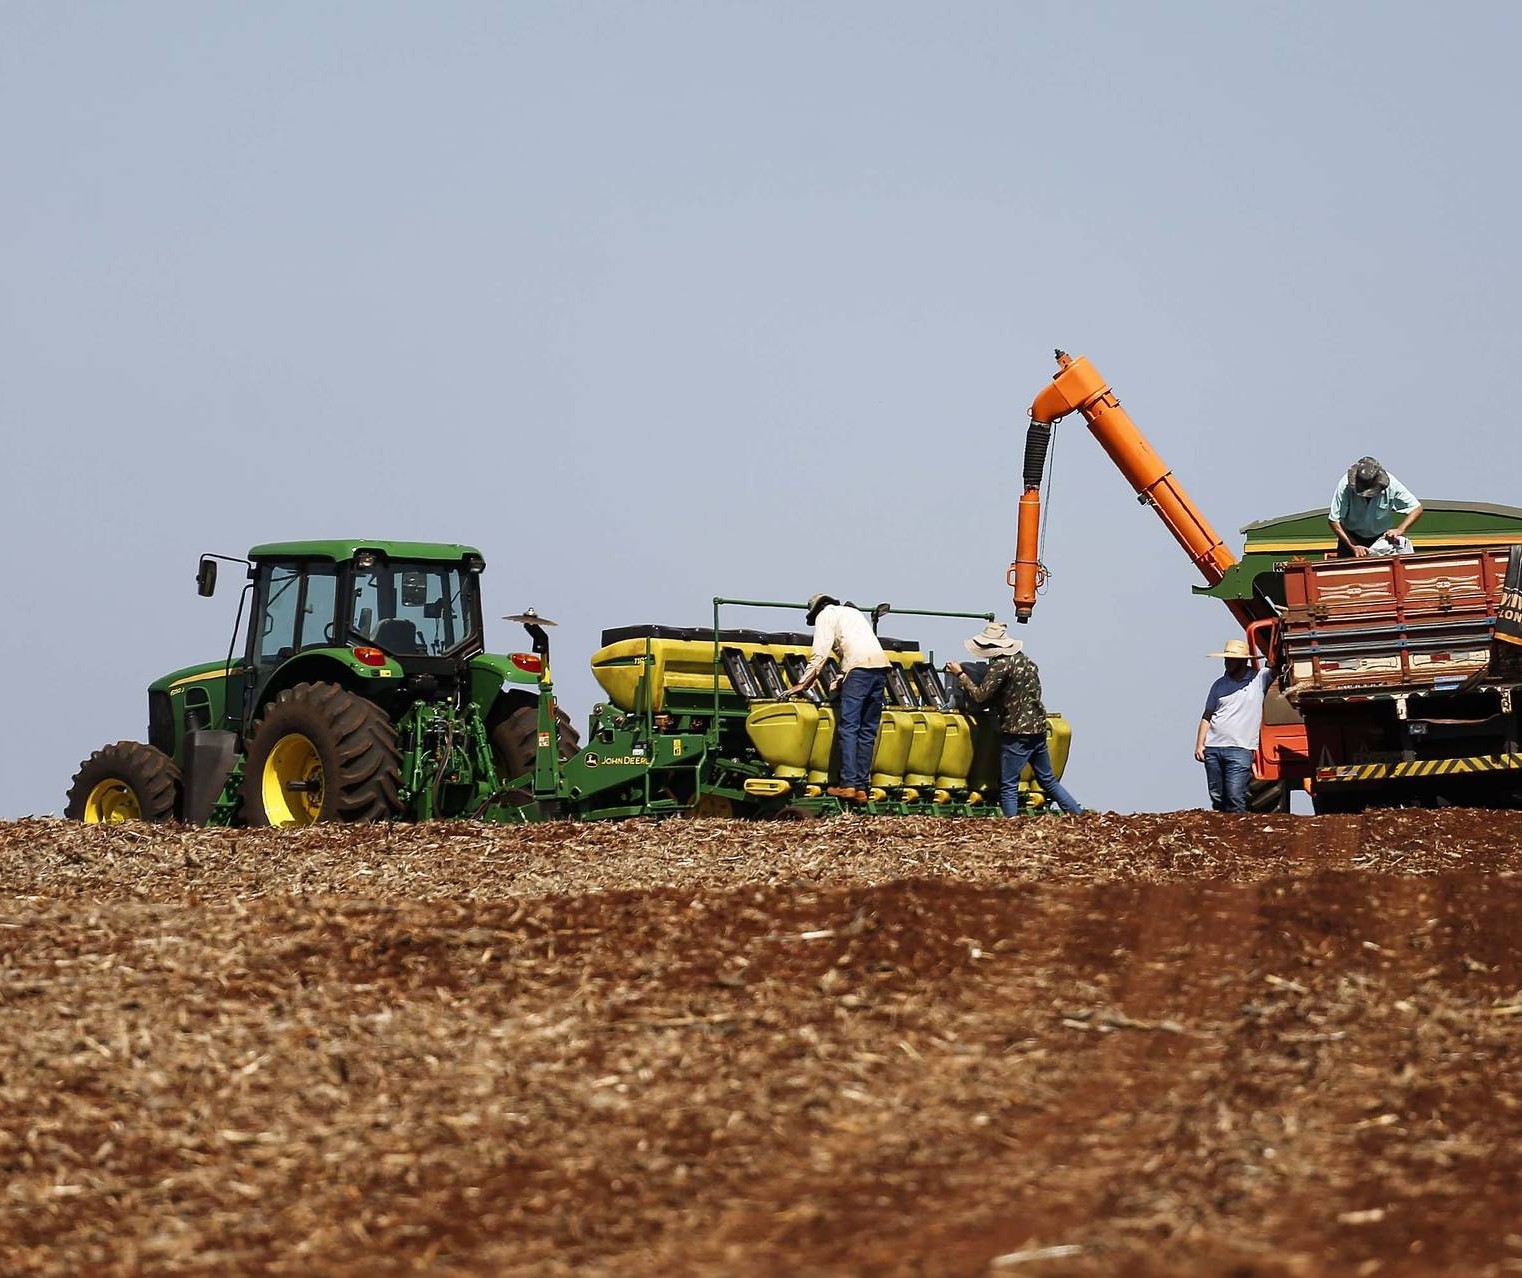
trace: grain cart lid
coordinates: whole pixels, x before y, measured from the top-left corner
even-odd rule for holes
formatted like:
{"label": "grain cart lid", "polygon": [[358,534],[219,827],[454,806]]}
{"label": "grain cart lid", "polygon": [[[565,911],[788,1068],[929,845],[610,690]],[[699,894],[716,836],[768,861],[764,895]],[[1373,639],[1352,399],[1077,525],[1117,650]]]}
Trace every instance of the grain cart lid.
{"label": "grain cart lid", "polygon": [[[1327,507],[1317,508],[1250,523],[1240,529],[1245,538],[1241,558],[1215,586],[1194,586],[1193,593],[1231,601],[1267,597],[1280,609],[1284,603],[1281,583],[1276,579],[1275,566],[1296,558],[1319,560],[1335,556],[1336,540],[1329,527]],[[1522,508],[1486,503],[1423,500],[1423,516],[1409,532],[1416,553],[1462,550],[1484,545],[1522,545]]]}

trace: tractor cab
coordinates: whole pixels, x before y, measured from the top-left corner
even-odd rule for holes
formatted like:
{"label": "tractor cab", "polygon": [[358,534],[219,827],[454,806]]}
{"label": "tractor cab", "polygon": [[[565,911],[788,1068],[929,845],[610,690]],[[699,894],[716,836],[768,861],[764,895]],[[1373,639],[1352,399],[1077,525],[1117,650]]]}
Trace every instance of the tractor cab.
{"label": "tractor cab", "polygon": [[366,697],[388,703],[456,694],[472,658],[484,650],[479,578],[485,562],[476,550],[461,546],[390,542],[312,542],[263,545],[250,552],[251,605],[243,663],[243,722],[250,722],[258,709],[282,688],[317,677],[316,669],[338,662],[338,672],[322,676],[363,687]]}

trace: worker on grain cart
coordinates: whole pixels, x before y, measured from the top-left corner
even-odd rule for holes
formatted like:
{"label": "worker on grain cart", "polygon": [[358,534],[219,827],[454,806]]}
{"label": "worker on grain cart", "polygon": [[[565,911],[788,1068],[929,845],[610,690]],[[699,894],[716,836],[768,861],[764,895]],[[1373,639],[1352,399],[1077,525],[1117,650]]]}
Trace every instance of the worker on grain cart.
{"label": "worker on grain cart", "polygon": [[1268,667],[1253,672],[1249,665],[1249,648],[1245,639],[1235,638],[1227,641],[1222,651],[1206,655],[1224,659],[1224,673],[1211,685],[1197,732],[1195,747],[1195,760],[1204,764],[1211,806],[1215,811],[1246,812],[1248,788],[1252,777],[1253,755],[1258,745],[1266,690],[1273,676]]}
{"label": "worker on grain cart", "polygon": [[1354,463],[1339,481],[1331,502],[1328,519],[1337,540],[1337,557],[1365,557],[1377,543],[1396,544],[1423,513],[1416,497],[1373,457],[1365,456]]}
{"label": "worker on grain cart", "polygon": [[838,655],[844,677],[839,702],[837,738],[840,744],[840,784],[826,787],[827,794],[851,802],[864,802],[868,799],[867,782],[880,723],[889,661],[866,616],[854,607],[844,606],[833,597],[820,593],[809,598],[805,620],[815,628],[811,659],[798,680],[783,691],[783,699],[801,694],[818,679],[831,655]]}
{"label": "worker on grain cart", "polygon": [[1019,814],[1019,780],[1028,761],[1045,795],[1065,813],[1079,816],[1084,809],[1056,779],[1047,743],[1048,716],[1044,707],[1038,666],[1023,653],[1023,642],[1008,637],[1006,623],[990,622],[983,631],[963,642],[970,654],[988,661],[986,672],[980,682],[974,682],[957,661],[948,663],[946,669],[978,704],[996,702],[1002,736],[1000,803],[1002,812],[1011,818]]}

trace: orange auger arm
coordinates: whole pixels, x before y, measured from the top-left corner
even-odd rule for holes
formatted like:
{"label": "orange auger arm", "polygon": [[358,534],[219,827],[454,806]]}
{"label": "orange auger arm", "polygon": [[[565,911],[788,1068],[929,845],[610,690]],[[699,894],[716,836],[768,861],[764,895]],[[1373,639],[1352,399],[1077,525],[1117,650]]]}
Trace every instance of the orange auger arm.
{"label": "orange auger arm", "polygon": [[[1016,558],[1006,578],[1013,588],[1016,620],[1028,622],[1047,572],[1038,557],[1041,504],[1040,491],[1052,429],[1060,419],[1075,410],[1081,413],[1095,437],[1135,490],[1141,503],[1150,504],[1211,586],[1217,584],[1237,561],[1173,476],[1086,357],[1075,358],[1058,349],[1059,372],[1030,406],[1024,465],[1024,488],[1019,504]],[[1247,602],[1227,600],[1228,606],[1244,627],[1259,616]]]}

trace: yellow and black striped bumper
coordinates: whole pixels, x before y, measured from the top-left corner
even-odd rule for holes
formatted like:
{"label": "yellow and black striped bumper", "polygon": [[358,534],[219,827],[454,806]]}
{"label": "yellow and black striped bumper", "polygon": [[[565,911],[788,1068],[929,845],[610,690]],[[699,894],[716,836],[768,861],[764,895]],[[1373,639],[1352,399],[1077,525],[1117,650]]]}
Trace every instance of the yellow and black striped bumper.
{"label": "yellow and black striped bumper", "polygon": [[1318,768],[1314,774],[1317,784],[1356,783],[1406,778],[1421,778],[1448,775],[1522,771],[1522,754],[1504,754],[1459,758],[1407,761],[1392,763],[1374,763]]}

